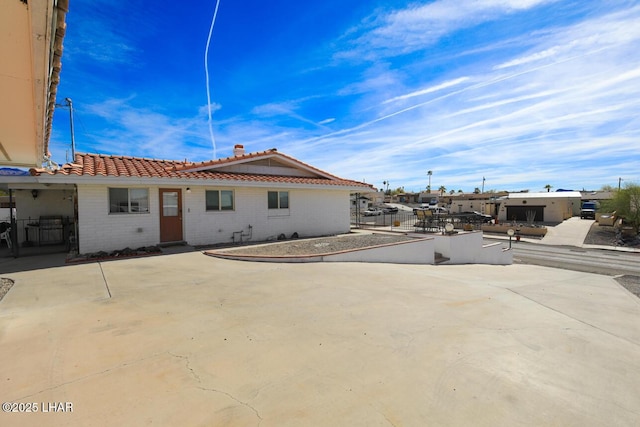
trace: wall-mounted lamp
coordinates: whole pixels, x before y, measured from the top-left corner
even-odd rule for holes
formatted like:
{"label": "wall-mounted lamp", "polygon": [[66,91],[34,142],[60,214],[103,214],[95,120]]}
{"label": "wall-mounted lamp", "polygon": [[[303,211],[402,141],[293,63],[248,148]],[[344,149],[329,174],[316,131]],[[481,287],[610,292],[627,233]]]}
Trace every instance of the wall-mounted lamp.
{"label": "wall-mounted lamp", "polygon": [[189,195],[191,193],[191,189],[188,187],[187,186],[186,191]]}
{"label": "wall-mounted lamp", "polygon": [[38,190],[34,189],[32,191],[31,189],[31,194],[34,200],[35,199],[38,197]]}

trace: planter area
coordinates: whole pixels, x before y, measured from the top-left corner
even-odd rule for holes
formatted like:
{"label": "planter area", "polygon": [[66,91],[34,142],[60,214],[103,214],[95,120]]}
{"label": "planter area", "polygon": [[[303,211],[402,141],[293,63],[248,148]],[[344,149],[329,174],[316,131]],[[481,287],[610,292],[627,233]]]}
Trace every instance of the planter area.
{"label": "planter area", "polygon": [[545,236],[547,232],[547,227],[516,226],[509,224],[501,224],[497,225],[491,224],[484,224],[481,229],[485,232],[503,234],[507,234],[507,230],[512,229],[520,235],[525,236],[532,236],[541,237]]}

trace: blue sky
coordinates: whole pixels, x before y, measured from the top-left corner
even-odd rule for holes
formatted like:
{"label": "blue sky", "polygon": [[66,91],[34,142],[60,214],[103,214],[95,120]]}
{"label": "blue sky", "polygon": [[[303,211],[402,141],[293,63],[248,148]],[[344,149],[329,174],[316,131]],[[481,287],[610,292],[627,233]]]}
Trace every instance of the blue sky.
{"label": "blue sky", "polygon": [[[470,0],[402,1],[358,0],[324,0],[318,3],[295,0],[221,0],[210,45],[208,60],[216,158],[231,156],[233,144],[243,144],[249,153],[272,148],[337,175],[383,187],[383,180],[412,192],[426,189],[430,169],[433,189],[473,191],[485,179],[485,189],[543,191],[546,184],[565,189],[597,189],[605,185],[640,181],[640,1]],[[71,0],[58,99],[73,98],[76,151],[198,161],[215,158],[209,132],[204,57],[215,1]],[[64,163],[70,145],[68,110],[57,109],[50,146],[54,161]]]}

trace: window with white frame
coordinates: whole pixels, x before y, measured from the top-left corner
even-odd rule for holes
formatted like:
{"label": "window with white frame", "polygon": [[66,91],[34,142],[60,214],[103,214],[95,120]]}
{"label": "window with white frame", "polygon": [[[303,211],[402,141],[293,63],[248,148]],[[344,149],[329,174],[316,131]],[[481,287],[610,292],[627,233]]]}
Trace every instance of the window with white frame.
{"label": "window with white frame", "polygon": [[205,194],[206,204],[206,211],[230,211],[234,210],[234,192],[231,190],[206,190],[206,196]]}
{"label": "window with white frame", "polygon": [[289,191],[268,191],[268,209],[289,209]]}
{"label": "window with white frame", "polygon": [[109,188],[109,213],[149,213],[149,196],[148,189],[144,188]]}

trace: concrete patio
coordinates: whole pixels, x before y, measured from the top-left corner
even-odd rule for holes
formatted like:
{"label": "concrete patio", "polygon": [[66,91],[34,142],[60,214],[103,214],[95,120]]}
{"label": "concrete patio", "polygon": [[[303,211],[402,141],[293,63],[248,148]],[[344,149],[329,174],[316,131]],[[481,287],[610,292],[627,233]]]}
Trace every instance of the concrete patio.
{"label": "concrete patio", "polygon": [[413,426],[436,425],[561,425],[566,426],[637,425],[640,418],[640,358],[640,301],[609,277],[526,265],[496,266],[473,265],[447,266],[346,263],[270,264],[224,260],[190,253],[49,268],[5,269],[3,275],[16,283],[0,303],[0,374],[2,402],[72,402],[73,413],[0,413],[0,425],[50,426],[229,425],[247,426],[328,425],[378,425]]}

